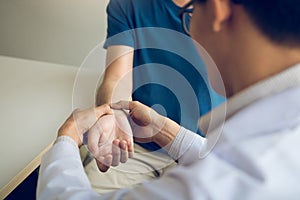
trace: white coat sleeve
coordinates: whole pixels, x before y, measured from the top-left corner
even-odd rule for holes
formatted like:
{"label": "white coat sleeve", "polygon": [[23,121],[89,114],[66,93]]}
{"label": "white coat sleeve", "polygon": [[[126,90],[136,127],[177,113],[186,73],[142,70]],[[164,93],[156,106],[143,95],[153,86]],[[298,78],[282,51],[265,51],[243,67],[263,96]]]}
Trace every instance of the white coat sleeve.
{"label": "white coat sleeve", "polygon": [[206,139],[189,130],[188,130],[183,127],[181,127],[177,135],[170,148],[168,153],[174,160],[178,160],[178,164],[186,166],[194,162],[195,162],[195,158],[199,158],[200,153],[201,149],[206,141]]}
{"label": "white coat sleeve", "polygon": [[98,196],[98,194],[93,192],[89,180],[85,174],[84,169],[80,157],[79,150],[75,142],[70,138],[66,136],[60,136],[56,141],[52,148],[43,156],[40,167],[37,189],[37,199],[92,199]]}
{"label": "white coat sleeve", "polygon": [[[188,188],[184,186],[189,180],[192,177],[178,176],[173,176],[183,170],[179,167],[172,173],[168,176],[164,176],[158,180],[144,184],[136,188],[119,190],[115,192],[101,195],[93,191],[83,168],[76,143],[70,138],[66,136],[60,136],[57,140],[53,147],[44,155],[41,163],[37,191],[37,199],[65,199],[121,199],[152,199],[156,196],[168,199],[179,199],[187,199],[189,194]],[[183,154],[200,152],[197,149],[199,145],[194,145],[197,143],[194,136],[190,138],[182,135],[189,131],[182,128],[174,145],[171,150],[175,152],[174,156],[179,156],[179,163],[185,164],[183,161],[191,162],[190,156],[181,155]],[[175,150],[176,145],[180,150]],[[187,148],[186,143],[190,144]]]}

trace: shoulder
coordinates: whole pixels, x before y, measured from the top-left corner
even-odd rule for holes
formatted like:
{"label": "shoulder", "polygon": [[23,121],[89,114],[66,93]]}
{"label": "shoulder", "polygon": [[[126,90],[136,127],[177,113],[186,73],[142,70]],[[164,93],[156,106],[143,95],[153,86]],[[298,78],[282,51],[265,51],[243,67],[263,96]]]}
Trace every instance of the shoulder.
{"label": "shoulder", "polygon": [[239,132],[242,128],[243,132],[251,133],[270,132],[277,130],[282,130],[294,125],[293,123],[299,123],[300,115],[298,111],[300,108],[300,87],[295,87],[284,91],[261,99],[245,107],[237,113],[230,118],[226,123],[227,127],[232,131]]}
{"label": "shoulder", "polygon": [[123,7],[131,1],[132,0],[110,0],[107,7],[113,9],[121,8]]}
{"label": "shoulder", "polygon": [[135,8],[133,9],[137,11],[139,11],[140,10],[144,12],[146,8],[152,7],[156,5],[161,5],[166,2],[164,1],[166,0],[110,0],[108,6],[109,7],[117,9],[127,10]]}
{"label": "shoulder", "polygon": [[140,6],[150,4],[157,1],[158,0],[152,0],[154,1],[150,0],[110,0],[108,4],[110,6],[116,6],[125,8],[129,6]]}

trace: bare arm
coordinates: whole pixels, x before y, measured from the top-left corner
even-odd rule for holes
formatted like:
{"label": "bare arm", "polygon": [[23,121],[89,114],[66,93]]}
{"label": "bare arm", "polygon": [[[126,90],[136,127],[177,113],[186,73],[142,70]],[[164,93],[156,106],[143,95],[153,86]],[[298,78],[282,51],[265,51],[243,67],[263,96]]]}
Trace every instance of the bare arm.
{"label": "bare arm", "polygon": [[[107,171],[110,166],[117,166],[120,162],[125,163],[128,157],[132,157],[134,150],[132,132],[126,114],[122,111],[114,111],[114,115],[99,120],[105,121],[101,134],[100,135],[99,130],[90,130],[89,133],[88,147],[90,151],[96,159],[99,170],[103,172]],[[111,46],[107,49],[106,68],[102,83],[99,88],[96,98],[96,105],[100,106],[105,104],[122,100],[128,100],[131,98],[132,88],[132,79],[133,57],[133,48],[126,46]],[[119,146],[123,147],[121,151],[118,147]],[[106,148],[106,151],[102,150]]]}
{"label": "bare arm", "polygon": [[116,102],[122,100],[130,100],[132,91],[132,79],[133,57],[133,48],[125,46],[112,46],[107,49],[106,69],[104,76],[103,81],[98,90],[96,98],[96,105],[102,105],[108,103]]}

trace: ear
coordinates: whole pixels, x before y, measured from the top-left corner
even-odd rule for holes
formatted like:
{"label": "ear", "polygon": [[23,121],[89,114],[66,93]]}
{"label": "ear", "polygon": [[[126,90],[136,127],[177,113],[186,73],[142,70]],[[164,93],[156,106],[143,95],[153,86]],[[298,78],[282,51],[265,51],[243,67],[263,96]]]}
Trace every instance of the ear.
{"label": "ear", "polygon": [[211,0],[213,12],[214,14],[214,18],[212,26],[214,32],[218,32],[221,31],[224,25],[229,20],[232,13],[231,2],[231,0]]}

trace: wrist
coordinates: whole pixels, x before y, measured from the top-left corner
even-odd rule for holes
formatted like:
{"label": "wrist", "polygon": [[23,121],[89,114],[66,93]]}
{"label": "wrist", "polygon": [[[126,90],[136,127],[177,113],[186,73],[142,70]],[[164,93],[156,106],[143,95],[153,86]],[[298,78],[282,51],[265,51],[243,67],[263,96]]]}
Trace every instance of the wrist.
{"label": "wrist", "polygon": [[95,105],[96,107],[99,106],[106,104],[108,104],[108,106],[111,102],[111,100],[107,100],[111,98],[106,97],[108,98],[98,98],[100,97],[96,98]]}
{"label": "wrist", "polygon": [[57,137],[63,136],[67,136],[74,140],[74,141],[77,145],[79,148],[82,144],[82,141],[78,134],[78,133],[75,123],[70,121],[71,120],[67,120],[60,128],[58,131]]}
{"label": "wrist", "polygon": [[153,136],[153,141],[161,147],[167,150],[169,150],[170,147],[175,138],[179,131],[180,127],[177,123],[166,117],[159,115],[156,120],[155,125],[157,133]]}

